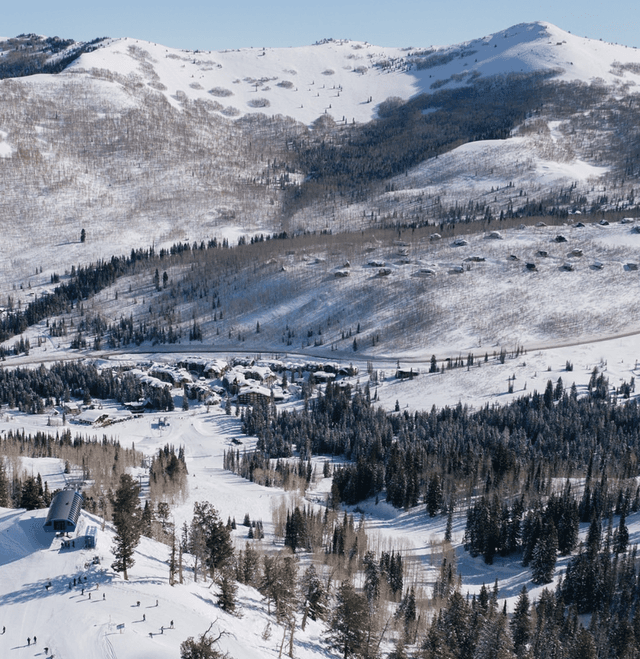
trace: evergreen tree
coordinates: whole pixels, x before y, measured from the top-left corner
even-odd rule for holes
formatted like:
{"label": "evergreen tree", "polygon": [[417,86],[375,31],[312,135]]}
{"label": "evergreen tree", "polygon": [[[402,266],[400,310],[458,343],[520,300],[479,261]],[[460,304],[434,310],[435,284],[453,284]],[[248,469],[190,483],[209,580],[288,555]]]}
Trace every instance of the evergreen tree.
{"label": "evergreen tree", "polygon": [[557,558],[558,542],[556,529],[552,522],[549,522],[545,531],[538,540],[535,546],[531,562],[533,582],[537,584],[544,584],[552,581]]}
{"label": "evergreen tree", "polygon": [[439,617],[439,623],[446,646],[453,656],[468,657],[475,643],[474,632],[469,605],[458,589],[454,590],[450,595],[446,606]]}
{"label": "evergreen tree", "polygon": [[129,474],[121,474],[119,486],[111,499],[111,503],[113,507],[113,521],[115,532],[113,551],[115,559],[111,567],[118,572],[123,572],[124,579],[128,581],[128,569],[134,565],[133,555],[141,534],[141,519],[142,513],[139,502],[140,486]]}
{"label": "evergreen tree", "polygon": [[429,480],[425,499],[427,512],[431,518],[436,515],[442,504],[442,487],[439,476],[437,474],[433,474]]}
{"label": "evergreen tree", "polygon": [[473,659],[510,659],[514,656],[512,648],[513,647],[506,615],[502,613],[497,613],[485,621],[480,632],[473,656]]}
{"label": "evergreen tree", "polygon": [[28,510],[38,509],[44,507],[43,492],[41,485],[36,478],[29,476],[23,481],[21,489],[19,507]]}
{"label": "evergreen tree", "polygon": [[245,546],[245,550],[241,554],[241,560],[239,560],[239,579],[242,583],[253,586],[257,585],[257,579],[259,571],[259,559],[258,552],[247,542]]}
{"label": "evergreen tree", "polygon": [[4,464],[4,460],[2,456],[0,456],[0,507],[10,507],[10,501],[9,482],[7,478]]}
{"label": "evergreen tree", "polygon": [[231,613],[235,612],[237,604],[237,593],[238,587],[232,571],[229,565],[225,565],[221,570],[220,583],[220,593],[218,599],[218,603],[224,611]]}
{"label": "evergreen tree", "polygon": [[453,506],[449,506],[445,531],[444,540],[445,542],[450,543],[452,540],[453,513]]}
{"label": "evergreen tree", "polygon": [[308,544],[305,519],[298,506],[295,509],[292,513],[287,512],[287,520],[285,526],[285,533],[284,544],[292,549],[293,554],[298,547],[307,548]]}
{"label": "evergreen tree", "polygon": [[216,509],[209,502],[195,502],[194,507],[194,514],[192,525],[200,530],[206,549],[206,557],[205,561],[212,574],[227,565],[233,556],[233,549],[229,530],[221,520]]}
{"label": "evergreen tree", "polygon": [[415,591],[413,585],[403,597],[396,611],[396,618],[403,622],[404,636],[412,639],[417,616],[416,608]]}
{"label": "evergreen tree", "polygon": [[330,639],[333,647],[342,653],[343,659],[347,659],[351,656],[360,654],[365,644],[368,625],[368,606],[366,598],[356,592],[350,581],[343,581],[338,590],[336,597],[336,606],[330,624]]}
{"label": "evergreen tree", "polygon": [[381,579],[380,570],[372,551],[367,551],[363,558],[364,574],[365,581],[364,584],[364,592],[371,610],[374,607],[380,596],[380,591]]}
{"label": "evergreen tree", "polygon": [[153,537],[153,530],[152,532],[154,517],[153,508],[148,500],[146,500],[143,511],[141,517],[141,533],[145,536],[151,538]]}
{"label": "evergreen tree", "polygon": [[459,655],[451,650],[446,643],[445,633],[443,629],[442,616],[442,611],[438,618],[430,625],[425,638],[421,646],[419,654],[420,659],[457,659]]}
{"label": "evergreen tree", "polygon": [[303,615],[301,626],[303,631],[305,629],[307,617],[315,621],[325,619],[328,607],[328,596],[323,584],[317,573],[314,565],[312,563],[306,570],[302,578],[300,586]]}
{"label": "evergreen tree", "polygon": [[600,551],[602,531],[600,521],[596,515],[594,515],[591,520],[590,526],[588,531],[586,544],[588,553],[592,556],[594,556]]}
{"label": "evergreen tree", "polygon": [[614,550],[616,554],[620,554],[626,551],[629,541],[629,532],[626,523],[626,516],[623,511],[620,516],[619,524],[614,537]]}
{"label": "evergreen tree", "polygon": [[592,636],[590,632],[583,628],[580,628],[577,633],[573,646],[568,655],[568,659],[597,659],[597,653],[595,644]]}
{"label": "evergreen tree", "polygon": [[568,555],[577,547],[579,536],[579,512],[577,502],[572,499],[573,500],[564,502],[563,510],[558,525],[558,547],[561,555]]}
{"label": "evergreen tree", "polygon": [[511,621],[511,631],[515,651],[518,656],[523,656],[526,646],[529,642],[531,629],[530,604],[526,587],[527,586],[523,586],[517,601]]}

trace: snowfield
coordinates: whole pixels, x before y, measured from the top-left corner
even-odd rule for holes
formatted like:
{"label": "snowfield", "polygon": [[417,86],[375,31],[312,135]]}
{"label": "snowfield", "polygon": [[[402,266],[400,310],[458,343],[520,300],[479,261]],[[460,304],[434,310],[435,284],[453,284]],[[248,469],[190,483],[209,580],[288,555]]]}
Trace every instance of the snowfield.
{"label": "snowfield", "polygon": [[[1,656],[33,656],[47,647],[50,655],[72,659],[105,659],[177,658],[180,643],[189,636],[197,637],[214,622],[213,632],[224,632],[218,647],[237,659],[278,656],[282,630],[267,613],[265,601],[256,590],[239,584],[237,617],[224,613],[216,604],[217,586],[194,582],[191,570],[185,567],[183,584],[168,585],[169,547],[143,537],[138,547],[128,583],[110,569],[113,532],[109,524],[102,530],[101,519],[83,511],[76,532],[71,537],[76,546],[62,548],[62,538],[43,531],[47,509],[31,511],[0,509],[0,623],[7,631],[0,638]],[[168,413],[169,426],[158,428],[156,415],[148,414],[118,429],[122,441],[135,441],[136,447],[149,454],[167,442],[179,442],[186,446],[190,486],[188,500],[172,511],[177,527],[189,518],[193,502],[208,500],[219,510],[223,520],[230,516],[240,522],[245,512],[265,523],[266,539],[253,545],[274,552],[283,546],[274,539],[270,512],[283,501],[321,505],[331,481],[318,476],[304,500],[297,494],[258,486],[222,470],[222,452],[233,437],[240,438],[238,420],[218,412],[211,414],[202,409],[187,413]],[[359,504],[357,516],[364,513],[370,547],[400,550],[419,589],[428,597],[437,574],[446,518],[428,518],[422,505],[404,512],[371,500]],[[521,589],[526,584],[533,602],[543,589],[532,585],[530,569],[521,567],[518,557],[496,559],[492,566],[485,565],[481,556],[472,559],[461,546],[465,522],[464,513],[454,517],[453,542],[464,593],[478,593],[483,584],[491,585],[498,578],[499,598],[511,611]],[[310,621],[306,631],[297,630],[294,654],[301,659],[339,656],[327,647],[324,626]],[[50,460],[25,462],[25,467],[41,471],[51,487],[62,483],[62,464],[55,475]],[[97,549],[84,549],[83,537],[88,525],[99,526]],[[631,546],[640,540],[640,513],[627,517]],[[34,429],[38,419],[15,415],[11,425]],[[246,528],[239,523],[233,535],[237,548],[245,548]],[[559,558],[556,569],[556,581],[564,569],[568,558]],[[262,638],[268,623],[273,627],[270,639]],[[589,525],[581,525],[582,536]]]}
{"label": "snowfield", "polygon": [[[208,51],[182,51],[131,38],[109,39],[93,52],[84,54],[64,74],[99,79],[105,70],[138,82],[162,94],[178,109],[186,99],[219,102],[221,114],[238,117],[256,111],[271,116],[284,115],[309,124],[325,113],[339,121],[368,122],[376,116],[379,104],[391,97],[407,99],[435,88],[434,83],[445,83],[438,88],[456,88],[479,76],[540,71],[552,71],[558,80],[591,82],[595,80],[621,87],[640,83],[640,73],[628,64],[640,64],[640,50],[575,36],[549,23],[537,22],[518,25],[486,37],[450,46],[424,46],[420,48],[380,47],[364,42],[330,39],[311,46],[291,48],[246,48],[216,52]],[[417,63],[423,59],[426,63],[423,68]]]}
{"label": "snowfield", "polygon": [[[148,382],[172,372],[179,357],[226,362],[239,355],[258,360],[260,375],[270,375],[267,359],[304,363],[319,360],[357,367],[357,374],[338,378],[354,387],[368,387],[378,406],[410,412],[460,404],[474,408],[507,402],[558,381],[583,393],[596,366],[613,388],[640,376],[640,233],[636,216],[621,222],[579,225],[580,214],[571,215],[564,226],[499,227],[432,240],[428,234],[414,238],[410,229],[356,246],[359,224],[370,213],[403,213],[422,203],[454,204],[463,193],[491,204],[514,202],[532,192],[542,196],[553,188],[578,185],[595,198],[605,194],[608,166],[573,150],[563,121],[548,121],[524,124],[509,139],[474,141],[398,175],[372,202],[345,204],[331,220],[355,233],[343,240],[291,250],[284,240],[280,252],[215,282],[226,314],[211,320],[211,300],[202,301],[203,340],[172,345],[127,347],[121,350],[70,350],[73,334],[53,338],[45,321],[26,330],[31,352],[2,361],[2,369],[76,359],[96,360],[97,366],[127,365]],[[197,146],[211,154],[238,117],[289,117],[307,127],[324,115],[344,123],[371,121],[387,98],[408,99],[435,88],[451,89],[477,77],[545,70],[561,81],[601,82],[629,94],[640,81],[640,50],[579,38],[546,23],[532,23],[455,46],[419,49],[381,48],[361,42],[331,40],[304,48],[187,52],[129,38],[108,40],[57,77],[41,75],[0,84],[26,113],[30,92],[46,100],[47,118],[31,117],[22,132],[0,129],[0,163],[10,163],[35,185],[30,195],[12,181],[0,183],[0,195],[11,212],[0,247],[0,314],[52,289],[52,274],[132,249],[225,237],[235,244],[241,236],[273,228],[263,211],[277,195],[269,188],[262,206],[247,195],[239,218],[218,175],[244,191],[258,167],[239,181],[236,161],[223,172],[212,168],[215,184],[195,183],[200,206],[190,215],[175,200],[179,192],[189,199],[195,192],[185,185],[205,158],[173,162],[171,171],[150,166],[141,144],[138,163],[116,184],[117,157],[110,172],[71,171],[47,132],[57,120],[53,101],[59,93],[77,94],[115,124],[150,99],[178,114],[201,103],[220,120]],[[84,510],[70,546],[42,529],[48,510],[0,510],[0,658],[45,656],[69,659],[176,659],[181,641],[211,629],[232,659],[279,656],[282,633],[257,590],[239,584],[237,616],[226,614],[217,605],[218,585],[194,581],[191,558],[185,557],[184,583],[169,586],[169,547],[145,537],[140,541],[128,582],[111,569],[113,528]],[[332,482],[321,475],[325,457],[314,458],[315,475],[306,493],[259,486],[223,469],[224,451],[253,449],[256,439],[242,434],[241,420],[218,405],[193,402],[181,411],[182,387],[173,388],[174,412],[133,414],[113,401],[67,425],[73,435],[106,435],[151,457],[166,445],[185,448],[189,493],[171,504],[176,531],[191,520],[194,502],[210,501],[223,518],[237,521],[232,536],[237,550],[248,541],[244,515],[263,523],[266,537],[253,545],[266,553],[283,550],[273,517],[298,504],[324,509]],[[446,519],[428,517],[423,505],[407,510],[395,510],[380,497],[348,510],[363,519],[371,547],[401,551],[423,599],[430,597],[440,562]],[[465,595],[498,581],[499,599],[511,610],[524,584],[532,601],[542,592],[518,557],[496,558],[492,567],[464,552],[465,500],[453,520],[453,545]],[[85,312],[111,323],[130,316],[136,323],[167,302],[147,271],[136,273],[104,290],[68,315],[78,323]],[[54,433],[63,426],[60,411],[31,416],[5,407],[0,410],[0,437],[10,430]],[[23,457],[6,460],[10,474],[40,475],[51,491],[66,484],[62,459]],[[298,659],[337,658],[327,641],[327,626],[309,621],[306,631],[297,630],[293,655]],[[291,219],[303,226],[326,227],[323,207]],[[630,545],[640,542],[640,512],[627,516]],[[292,385],[280,408],[301,408],[300,389]],[[83,548],[87,526],[99,526],[97,548]],[[58,176],[54,185],[33,174],[44,163]],[[170,311],[183,319],[197,318],[185,301]],[[130,470],[148,493],[148,467]],[[220,382],[183,373],[184,379],[214,388]],[[13,216],[13,201],[22,195],[32,205]],[[145,178],[144,195],[127,184],[131,176]],[[474,354],[473,365],[447,369],[447,365]],[[284,345],[285,328],[296,327],[295,344]],[[172,279],[187,276],[189,266],[169,268]],[[558,582],[569,558],[558,558],[554,583]],[[320,326],[324,330],[317,346],[308,339]],[[104,428],[99,419],[106,413],[118,422]],[[88,241],[78,241],[88,217]],[[410,377],[396,378],[396,369],[410,370]],[[428,373],[435,354],[440,372]],[[301,568],[311,559],[301,553]]]}

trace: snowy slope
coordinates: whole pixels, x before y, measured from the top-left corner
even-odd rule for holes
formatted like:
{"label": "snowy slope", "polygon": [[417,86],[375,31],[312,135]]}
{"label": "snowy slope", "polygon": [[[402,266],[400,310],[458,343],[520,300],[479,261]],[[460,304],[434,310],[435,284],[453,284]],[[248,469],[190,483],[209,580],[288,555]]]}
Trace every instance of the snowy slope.
{"label": "snowy slope", "polygon": [[98,75],[106,70],[142,84],[164,94],[168,101],[178,107],[183,99],[216,101],[221,104],[220,112],[233,117],[257,111],[270,116],[283,115],[310,125],[319,115],[327,114],[338,120],[364,122],[376,117],[378,105],[390,97],[408,98],[437,88],[450,88],[466,84],[478,77],[525,72],[552,71],[559,80],[592,82],[596,79],[610,85],[636,85],[640,80],[640,50],[574,36],[549,23],[538,22],[519,25],[483,38],[451,46],[416,48],[379,47],[363,42],[331,40],[311,46],[294,48],[247,48],[223,52],[182,51],[130,38],[109,40],[94,52],[83,54],[67,71],[67,75]]}
{"label": "snowy slope", "polygon": [[[46,510],[30,511],[0,509],[0,626],[6,626],[6,633],[0,636],[0,656],[34,656],[48,646],[50,654],[68,659],[104,658],[132,659],[177,657],[181,641],[202,633],[215,621],[214,631],[225,631],[219,646],[237,659],[277,656],[282,630],[266,613],[266,604],[254,589],[239,586],[240,617],[227,615],[216,606],[217,587],[193,581],[192,571],[185,568],[185,583],[171,587],[168,583],[168,547],[143,537],[138,547],[128,583],[110,569],[112,532],[109,526],[99,532],[96,550],[83,549],[81,539],[87,525],[101,524],[99,519],[83,511],[77,531],[72,537],[77,546],[63,549],[62,540],[42,531]],[[164,441],[181,441],[186,445],[191,487],[188,502],[174,511],[177,525],[194,501],[210,500],[225,518],[246,509],[254,520],[266,515],[285,496],[291,503],[312,505],[328,491],[331,479],[318,478],[304,500],[300,495],[258,486],[221,471],[221,450],[238,429],[236,420],[223,414],[210,415],[199,407],[188,414],[169,413],[170,425],[159,435],[150,414],[119,429],[123,437],[150,452]],[[370,547],[401,550],[413,582],[429,597],[439,562],[445,517],[426,517],[422,505],[404,512],[370,500],[359,505],[365,516]],[[453,542],[464,593],[478,593],[482,585],[499,581],[499,598],[511,611],[523,584],[534,600],[543,589],[532,585],[530,569],[521,567],[520,557],[498,558],[488,567],[480,556],[472,558],[462,548],[465,520],[462,508],[453,521]],[[295,656],[300,659],[339,656],[327,648],[323,626],[311,623],[305,632],[296,631]],[[631,545],[640,541],[640,513],[627,516]],[[281,540],[273,544],[271,526],[265,523],[267,535],[262,544],[265,550],[281,548]],[[246,529],[240,525],[234,535],[238,548],[244,547]],[[567,565],[567,557],[558,559],[556,580]],[[269,619],[273,628],[270,640],[261,637]],[[32,423],[38,420],[20,415],[13,420]],[[36,637],[35,648],[26,643]],[[586,525],[581,525],[581,535],[586,535]]]}
{"label": "snowy slope", "polygon": [[[99,531],[97,549],[81,549],[84,525],[100,522],[83,512],[75,539],[75,547],[62,548],[62,539],[41,530],[47,510],[29,512],[0,509],[0,623],[7,631],[0,636],[0,656],[44,656],[44,647],[48,648],[48,655],[70,659],[175,659],[179,654],[179,644],[189,636],[198,637],[216,620],[212,633],[225,632],[219,646],[237,659],[249,659],[256,656],[276,657],[279,638],[278,626],[273,620],[274,636],[268,644],[260,638],[268,619],[260,595],[252,589],[240,586],[239,597],[243,604],[242,617],[227,615],[216,606],[216,588],[208,584],[194,584],[190,575],[184,585],[169,586],[167,571],[168,547],[143,537],[135,555],[136,563],[127,582],[110,570],[112,531]],[[298,656],[310,659],[326,655],[319,642],[319,627],[312,623],[298,642]],[[102,559],[100,564],[93,564],[94,555]]]}
{"label": "snowy slope", "polygon": [[[544,125],[520,126],[509,139],[467,145],[419,164],[390,183],[395,192],[373,192],[363,203],[315,203],[284,213],[283,190],[269,182],[265,164],[272,158],[286,161],[293,183],[300,183],[308,172],[298,169],[283,140],[269,153],[264,123],[248,121],[262,115],[283,119],[272,124],[294,138],[321,117],[358,124],[377,118],[381,103],[390,98],[409,99],[423,93],[454,88],[501,74],[547,71],[558,80],[606,83],[617,97],[635,93],[640,77],[639,50],[577,37],[546,23],[531,23],[454,46],[384,48],[361,42],[332,40],[306,47],[273,49],[250,48],[220,52],[186,52],[130,38],[104,40],[61,73],[0,81],[6,111],[0,124],[0,220],[5,238],[0,247],[0,296],[32,277],[35,263],[44,268],[43,281],[54,271],[131,251],[131,245],[169,246],[178,241],[227,237],[234,242],[239,234],[325,228],[330,220],[333,231],[356,230],[373,214],[433,217],[443,208],[459,204],[491,204],[496,216],[512,202],[509,184],[525,189],[534,203],[567,183],[580,183],[575,193],[590,202],[600,195],[593,182],[602,181],[621,199],[632,197],[633,179],[626,179],[625,188],[605,182],[616,153],[599,158],[598,151],[611,142],[604,122],[589,136],[567,119],[539,118]],[[260,151],[251,151],[252,130],[260,142]],[[86,228],[89,240],[79,243],[80,228]],[[183,140],[182,118],[187,117],[188,129]]]}

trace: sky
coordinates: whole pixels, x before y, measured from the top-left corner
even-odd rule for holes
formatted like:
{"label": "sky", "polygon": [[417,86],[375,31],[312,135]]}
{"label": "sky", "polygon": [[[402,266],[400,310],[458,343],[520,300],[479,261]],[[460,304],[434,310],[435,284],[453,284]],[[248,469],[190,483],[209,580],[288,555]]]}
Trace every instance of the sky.
{"label": "sky", "polygon": [[0,18],[0,36],[11,37],[25,32],[87,41],[97,37],[133,37],[171,47],[193,50],[218,50],[248,47],[285,47],[309,45],[326,38],[359,40],[382,46],[412,47],[453,44],[484,36],[523,22],[546,21],[577,35],[640,48],[640,4],[635,0],[618,0],[614,3],[594,0],[541,0],[535,3],[509,0],[461,0],[451,3],[416,0],[325,0],[308,4],[297,0],[225,0],[112,0],[105,2],[70,0],[55,2],[48,0],[28,0],[24,3],[6,3]]}

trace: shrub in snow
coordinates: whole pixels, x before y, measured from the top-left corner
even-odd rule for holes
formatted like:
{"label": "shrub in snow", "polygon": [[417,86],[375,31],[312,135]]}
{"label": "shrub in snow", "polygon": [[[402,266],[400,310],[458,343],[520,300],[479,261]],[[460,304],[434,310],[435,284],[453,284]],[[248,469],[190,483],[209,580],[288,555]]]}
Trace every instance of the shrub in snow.
{"label": "shrub in snow", "polygon": [[228,97],[233,95],[232,91],[225,88],[219,87],[215,87],[208,91],[209,95],[210,94],[217,97]]}
{"label": "shrub in snow", "polygon": [[265,108],[270,106],[270,103],[268,99],[262,98],[256,98],[258,99],[253,99],[249,101],[247,103],[250,107],[255,108]]}

